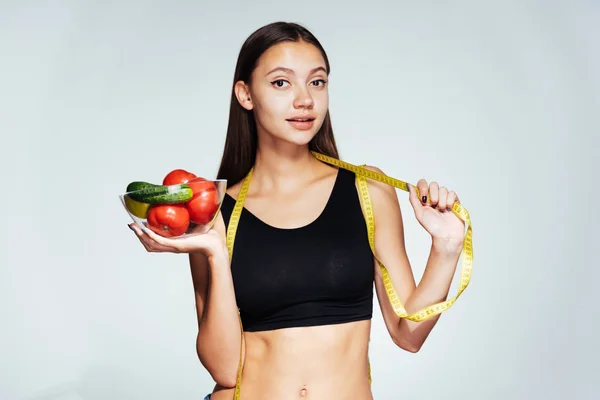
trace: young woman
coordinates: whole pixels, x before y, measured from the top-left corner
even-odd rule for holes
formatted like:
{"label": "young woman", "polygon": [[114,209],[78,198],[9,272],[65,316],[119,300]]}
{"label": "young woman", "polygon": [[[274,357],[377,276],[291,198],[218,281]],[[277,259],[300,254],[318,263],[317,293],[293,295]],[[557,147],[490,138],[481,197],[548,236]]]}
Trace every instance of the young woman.
{"label": "young woman", "polygon": [[[338,158],[329,112],[328,92],[329,60],[319,41],[303,27],[292,23],[272,23],[254,32],[242,46],[235,72],[225,148],[218,176],[228,180],[228,187],[219,218],[210,232],[180,240],[170,240],[132,226],[148,252],[189,253],[198,319],[197,351],[200,361],[217,383],[210,400],[229,400],[234,398],[239,363],[242,359],[241,396],[243,400],[309,399],[313,400],[372,399],[369,376],[368,350],[373,302],[373,282],[388,332],[396,345],[410,352],[418,352],[438,320],[439,314],[420,323],[397,317],[390,304],[368,240],[364,214],[354,173],[316,159],[315,152]],[[369,179],[368,186],[375,215],[375,253],[385,266],[408,314],[446,299],[464,243],[464,222],[448,210],[458,198],[454,192],[423,179],[416,183],[422,198],[418,198],[414,187],[410,187],[410,201],[416,218],[432,237],[430,254],[421,283],[416,285],[404,247],[403,224],[395,187]],[[252,170],[237,228],[231,262],[225,235],[244,180]],[[376,166],[367,169],[383,174]]]}

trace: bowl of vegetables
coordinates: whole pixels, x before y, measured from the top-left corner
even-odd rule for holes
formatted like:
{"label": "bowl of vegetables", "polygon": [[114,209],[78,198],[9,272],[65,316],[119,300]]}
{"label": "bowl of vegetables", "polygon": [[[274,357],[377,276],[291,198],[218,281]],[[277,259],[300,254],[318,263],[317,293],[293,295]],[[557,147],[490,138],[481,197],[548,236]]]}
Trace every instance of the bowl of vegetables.
{"label": "bowl of vegetables", "polygon": [[175,238],[181,238],[186,236],[205,233],[211,229],[220,210],[227,186],[227,181],[223,179],[209,180],[183,169],[175,169],[168,173],[163,179],[161,184],[144,181],[133,181],[128,184],[124,193],[119,196],[123,206],[134,222],[164,237]]}

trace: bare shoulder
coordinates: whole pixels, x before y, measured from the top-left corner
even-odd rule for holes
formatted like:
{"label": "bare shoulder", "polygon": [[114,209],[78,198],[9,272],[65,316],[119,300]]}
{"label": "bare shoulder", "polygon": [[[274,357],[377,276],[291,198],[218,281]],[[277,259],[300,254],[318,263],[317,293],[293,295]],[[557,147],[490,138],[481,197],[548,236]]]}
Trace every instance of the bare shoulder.
{"label": "bare shoulder", "polygon": [[[225,241],[227,229],[225,225],[225,220],[221,210],[218,214],[214,224],[213,229],[219,233]],[[226,193],[234,199],[236,200],[241,188],[241,182],[233,185],[226,190]]]}
{"label": "bare shoulder", "polygon": [[[380,209],[384,207],[388,212],[391,208],[399,211],[399,203],[396,188],[388,184],[371,179],[367,179],[370,194],[375,207]],[[382,175],[387,176],[379,167],[366,165],[364,168]]]}

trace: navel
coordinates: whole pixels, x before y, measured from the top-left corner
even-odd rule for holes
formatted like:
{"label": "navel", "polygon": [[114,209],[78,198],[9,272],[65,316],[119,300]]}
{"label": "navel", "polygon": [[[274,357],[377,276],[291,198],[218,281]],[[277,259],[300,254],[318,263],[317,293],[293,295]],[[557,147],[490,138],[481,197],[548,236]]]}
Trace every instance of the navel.
{"label": "navel", "polygon": [[300,395],[301,399],[307,399],[308,395],[308,392],[306,387],[303,387],[300,391]]}

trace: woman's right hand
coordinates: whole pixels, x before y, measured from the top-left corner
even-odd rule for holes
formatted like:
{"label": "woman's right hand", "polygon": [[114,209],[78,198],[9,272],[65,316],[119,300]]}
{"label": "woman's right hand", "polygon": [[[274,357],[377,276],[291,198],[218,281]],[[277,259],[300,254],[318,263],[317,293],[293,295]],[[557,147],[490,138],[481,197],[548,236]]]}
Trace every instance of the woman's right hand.
{"label": "woman's right hand", "polygon": [[159,235],[148,228],[144,228],[135,223],[129,224],[129,226],[136,234],[142,244],[148,252],[194,253],[203,253],[207,258],[220,257],[228,257],[228,250],[220,233],[212,228],[206,233],[188,236],[183,238],[167,238]]}

